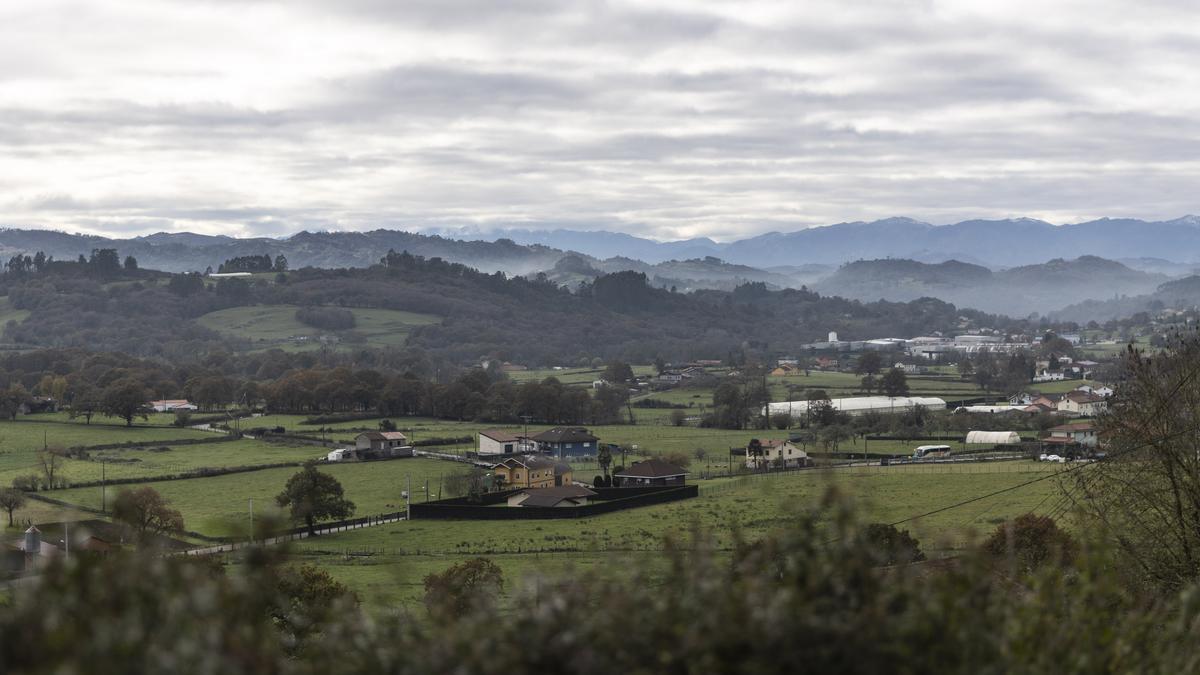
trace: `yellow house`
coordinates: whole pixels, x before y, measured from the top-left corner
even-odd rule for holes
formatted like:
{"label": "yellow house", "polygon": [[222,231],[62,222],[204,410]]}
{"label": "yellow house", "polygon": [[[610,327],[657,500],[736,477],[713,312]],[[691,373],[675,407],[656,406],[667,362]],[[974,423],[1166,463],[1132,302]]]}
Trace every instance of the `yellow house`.
{"label": "yellow house", "polygon": [[540,456],[509,457],[493,467],[494,474],[506,488],[520,487],[531,488],[541,488],[571,485],[573,478],[570,465],[563,462],[557,462],[549,458]]}

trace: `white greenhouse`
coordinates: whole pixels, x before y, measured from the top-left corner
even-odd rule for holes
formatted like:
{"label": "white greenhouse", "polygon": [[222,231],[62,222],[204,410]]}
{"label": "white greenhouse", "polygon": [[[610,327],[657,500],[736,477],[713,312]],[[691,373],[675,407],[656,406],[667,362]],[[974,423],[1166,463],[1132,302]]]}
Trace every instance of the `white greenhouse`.
{"label": "white greenhouse", "polygon": [[1024,412],[1025,406],[1011,405],[1003,404],[1005,405],[978,405],[962,406],[955,409],[955,412],[978,413],[983,413],[992,414],[1014,412]]}
{"label": "white greenhouse", "polygon": [[[944,399],[932,397],[903,397],[869,396],[831,399],[832,408],[853,415],[858,415],[872,411],[880,413],[897,413],[920,407],[930,410],[943,410],[947,407]],[[810,401],[792,401],[790,402],[773,402],[768,405],[768,414],[786,413],[796,416],[806,415]]]}
{"label": "white greenhouse", "polygon": [[1021,439],[1018,433],[1014,431],[969,431],[964,442],[969,444],[1006,445],[1016,445],[1020,443]]}

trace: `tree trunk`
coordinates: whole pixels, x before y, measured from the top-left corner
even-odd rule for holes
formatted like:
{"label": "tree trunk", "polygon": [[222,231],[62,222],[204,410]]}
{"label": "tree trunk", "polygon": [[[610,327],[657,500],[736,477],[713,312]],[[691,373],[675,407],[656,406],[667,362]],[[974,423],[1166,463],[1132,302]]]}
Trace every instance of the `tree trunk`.
{"label": "tree trunk", "polygon": [[310,537],[314,537],[318,535],[317,534],[314,525],[314,518],[310,515],[305,518],[308,531]]}

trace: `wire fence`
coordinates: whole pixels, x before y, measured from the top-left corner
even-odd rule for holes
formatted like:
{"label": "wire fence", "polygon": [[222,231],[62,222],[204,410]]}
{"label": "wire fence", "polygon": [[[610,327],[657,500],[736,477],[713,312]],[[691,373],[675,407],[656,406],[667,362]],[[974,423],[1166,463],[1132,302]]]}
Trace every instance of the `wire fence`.
{"label": "wire fence", "polygon": [[[188,555],[200,555],[231,552],[254,545],[275,545],[308,538],[312,535],[304,528],[296,528],[262,539],[232,541],[209,547],[193,549],[183,552]],[[406,519],[404,512],[392,512],[323,524],[314,529],[318,536],[341,533],[353,530],[399,522]]]}

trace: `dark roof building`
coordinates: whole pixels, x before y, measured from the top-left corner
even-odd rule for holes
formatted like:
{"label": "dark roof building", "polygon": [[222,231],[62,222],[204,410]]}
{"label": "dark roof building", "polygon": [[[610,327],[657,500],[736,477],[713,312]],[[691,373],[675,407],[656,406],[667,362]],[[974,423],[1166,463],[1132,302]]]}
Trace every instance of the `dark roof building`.
{"label": "dark roof building", "polygon": [[537,442],[540,450],[561,458],[577,456],[591,456],[597,453],[599,439],[588,432],[586,428],[574,427],[557,427],[537,434],[531,437],[533,441]]}
{"label": "dark roof building", "polygon": [[590,497],[595,497],[597,493],[589,489],[579,486],[571,485],[528,489],[510,497],[507,505],[526,507],[549,508],[586,505]]}
{"label": "dark roof building", "polygon": [[651,459],[635,463],[626,469],[616,472],[616,476],[621,479],[621,484],[626,486],[649,485],[682,485],[688,472],[675,464],[658,459]]}

